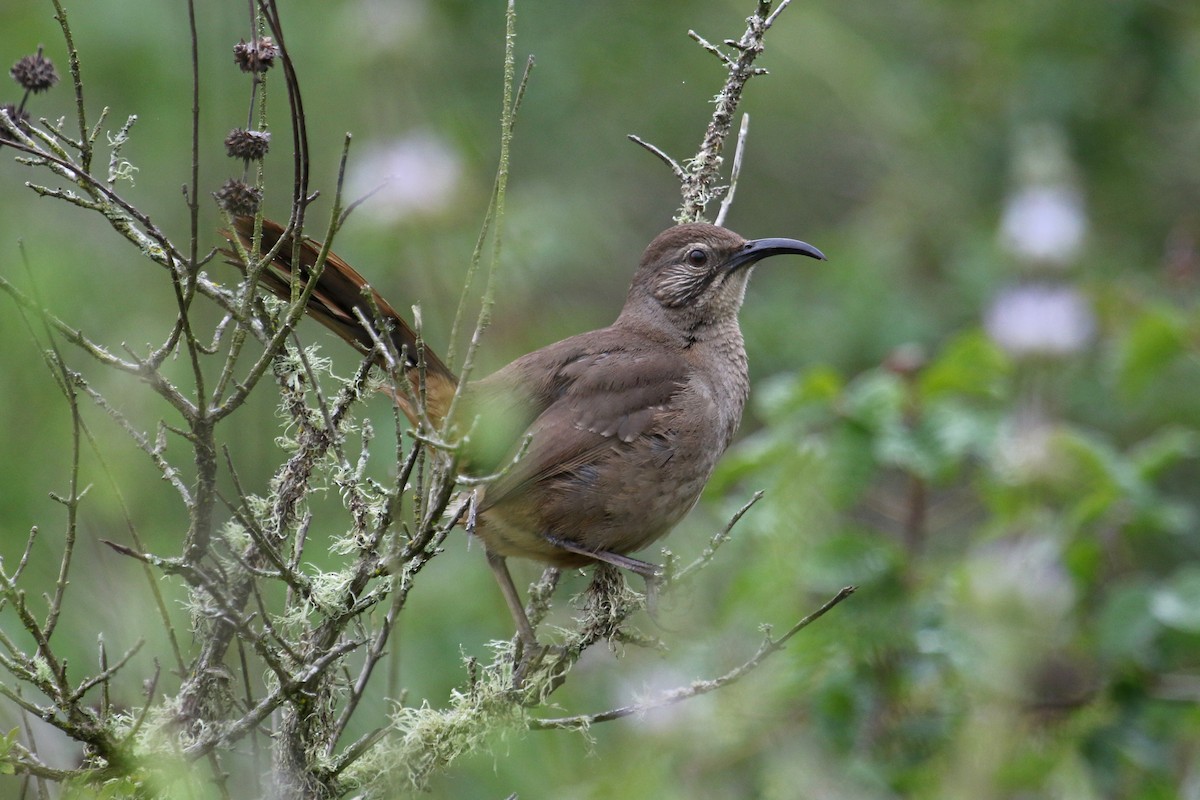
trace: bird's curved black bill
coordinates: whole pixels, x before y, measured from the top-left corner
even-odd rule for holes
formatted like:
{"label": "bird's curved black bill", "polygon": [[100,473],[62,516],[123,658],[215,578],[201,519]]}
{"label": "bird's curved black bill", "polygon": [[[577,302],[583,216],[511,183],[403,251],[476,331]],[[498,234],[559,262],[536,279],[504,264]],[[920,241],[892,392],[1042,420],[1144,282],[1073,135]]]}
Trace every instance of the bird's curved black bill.
{"label": "bird's curved black bill", "polygon": [[827,258],[819,249],[803,241],[785,238],[767,238],[748,241],[739,252],[734,255],[729,266],[733,269],[753,264],[765,258],[777,255],[790,254],[802,255],[823,261]]}

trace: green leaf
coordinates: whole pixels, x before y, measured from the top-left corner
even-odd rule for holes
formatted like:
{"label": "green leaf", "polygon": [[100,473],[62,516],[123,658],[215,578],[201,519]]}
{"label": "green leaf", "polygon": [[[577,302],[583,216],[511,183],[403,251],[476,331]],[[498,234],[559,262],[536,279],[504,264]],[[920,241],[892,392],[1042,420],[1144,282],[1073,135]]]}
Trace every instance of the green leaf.
{"label": "green leaf", "polygon": [[1010,381],[1014,367],[1008,356],[981,331],[975,330],[964,334],[953,340],[933,362],[923,371],[920,382],[921,396],[928,399],[948,395],[964,395],[998,399],[1008,396],[1011,392]]}
{"label": "green leaf", "polygon": [[895,574],[901,557],[894,542],[869,529],[848,529],[806,539],[804,556],[788,566],[789,570],[807,590],[821,592],[831,592],[850,584],[861,587],[872,586]]}
{"label": "green leaf", "polygon": [[940,472],[945,463],[944,452],[938,445],[935,433],[926,425],[915,429],[900,425],[894,425],[884,429],[876,439],[875,452],[875,459],[883,464],[896,467],[916,475],[924,479],[930,479]]}
{"label": "green leaf", "polygon": [[1164,306],[1149,310],[1135,322],[1119,348],[1117,356],[1117,382],[1121,390],[1130,394],[1139,394],[1145,391],[1156,377],[1168,364],[1187,350],[1187,328],[1185,319],[1174,310]]}
{"label": "green leaf", "polygon": [[1097,648],[1102,656],[1115,661],[1130,661],[1147,667],[1153,659],[1152,643],[1161,628],[1151,609],[1153,594],[1147,587],[1140,585],[1111,586],[1096,621]]}
{"label": "green leaf", "polygon": [[1145,500],[1150,490],[1132,468],[1131,462],[1109,442],[1088,431],[1073,427],[1063,426],[1056,433],[1053,443],[1060,456],[1061,482],[1060,487],[1066,499],[1073,500],[1072,518],[1077,526],[1085,525],[1099,518],[1117,502],[1126,499],[1139,503]]}
{"label": "green leaf", "polygon": [[925,413],[926,424],[935,435],[939,445],[948,457],[957,461],[967,456],[990,453],[994,447],[1000,423],[1000,415],[993,411],[981,410],[952,398],[948,397],[929,405]]}
{"label": "green leaf", "polygon": [[768,421],[774,424],[805,407],[815,405],[828,408],[844,390],[845,382],[840,373],[828,366],[818,366],[799,374],[786,374],[774,376],[756,385],[753,396],[757,412]]}
{"label": "green leaf", "polygon": [[900,378],[887,372],[877,370],[864,373],[853,380],[842,396],[841,409],[844,415],[874,431],[901,423],[906,399],[906,388]]}
{"label": "green leaf", "polygon": [[1180,426],[1167,426],[1151,435],[1133,448],[1130,452],[1130,457],[1141,477],[1148,480],[1153,479],[1165,470],[1182,460],[1196,457],[1200,452],[1200,433],[1193,429]]}
{"label": "green leaf", "polygon": [[1190,566],[1181,569],[1173,575],[1169,581],[1152,595],[1151,610],[1155,619],[1167,626],[1191,633],[1200,633],[1200,566]]}
{"label": "green leaf", "polygon": [[727,452],[719,462],[705,490],[710,496],[718,496],[725,493],[736,483],[756,475],[765,469],[771,469],[794,453],[806,449],[807,437],[798,437],[790,425],[761,430],[739,442]]}

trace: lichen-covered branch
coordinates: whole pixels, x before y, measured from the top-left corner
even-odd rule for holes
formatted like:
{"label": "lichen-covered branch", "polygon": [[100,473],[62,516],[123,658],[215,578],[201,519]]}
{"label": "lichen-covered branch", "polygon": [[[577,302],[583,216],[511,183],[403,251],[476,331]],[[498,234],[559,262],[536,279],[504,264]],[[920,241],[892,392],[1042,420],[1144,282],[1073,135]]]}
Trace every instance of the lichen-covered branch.
{"label": "lichen-covered branch", "polygon": [[682,167],[661,149],[633,135],[629,138],[665,162],[681,184],[682,203],[676,215],[677,223],[703,221],[706,208],[719,193],[718,185],[723,164],[722,153],[747,83],[754,76],[766,74],[766,70],[754,65],[758,57],[764,50],[766,33],[792,0],[781,0],[773,10],[771,0],[757,0],[755,10],[747,19],[747,27],[739,39],[726,39],[723,44],[734,52],[730,55],[692,30],[688,35],[705,50],[715,56],[727,72],[726,81],[714,101],[715,106],[697,152]]}

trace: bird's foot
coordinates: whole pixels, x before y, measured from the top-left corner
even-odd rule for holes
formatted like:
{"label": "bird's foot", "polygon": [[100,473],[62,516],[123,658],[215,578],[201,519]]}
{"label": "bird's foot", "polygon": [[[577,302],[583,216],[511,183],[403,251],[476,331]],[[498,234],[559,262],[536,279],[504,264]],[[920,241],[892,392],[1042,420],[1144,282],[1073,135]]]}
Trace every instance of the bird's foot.
{"label": "bird's foot", "polygon": [[661,566],[622,554],[609,551],[593,551],[567,540],[555,537],[547,537],[548,541],[563,550],[585,556],[604,564],[609,564],[629,571],[641,576],[645,582],[645,606],[649,616],[657,624],[658,601],[659,589],[663,582],[664,570]]}
{"label": "bird's foot", "polygon": [[537,644],[532,647],[520,642],[517,649],[513,672],[512,690],[521,704],[532,706],[539,705],[565,681],[569,658],[567,649],[562,645],[551,645]]}

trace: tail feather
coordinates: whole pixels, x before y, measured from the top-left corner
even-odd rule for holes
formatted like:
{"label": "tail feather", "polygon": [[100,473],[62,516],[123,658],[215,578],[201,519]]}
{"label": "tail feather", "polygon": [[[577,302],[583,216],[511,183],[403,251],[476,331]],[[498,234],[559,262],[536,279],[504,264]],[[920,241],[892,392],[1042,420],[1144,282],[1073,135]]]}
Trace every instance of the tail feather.
{"label": "tail feather", "polygon": [[[404,372],[416,390],[420,391],[423,371],[426,410],[433,422],[438,425],[447,411],[459,380],[431,349],[419,343],[416,333],[385,299],[374,290],[361,275],[342,259],[330,252],[305,309],[306,313],[364,354],[374,348],[374,340],[360,319],[374,322],[376,313],[387,323],[393,344],[404,360]],[[259,283],[277,297],[290,301],[294,281],[302,285],[308,281],[320,255],[321,245],[305,237],[300,240],[298,252],[289,235],[269,268],[260,273]],[[263,252],[271,251],[283,236],[285,228],[264,218],[261,245]],[[242,216],[234,219],[235,233],[248,249],[253,235],[254,217]],[[415,422],[417,414],[412,401],[404,392],[396,392],[395,400],[409,419]],[[231,264],[244,269],[244,265],[232,253],[226,252]]]}

